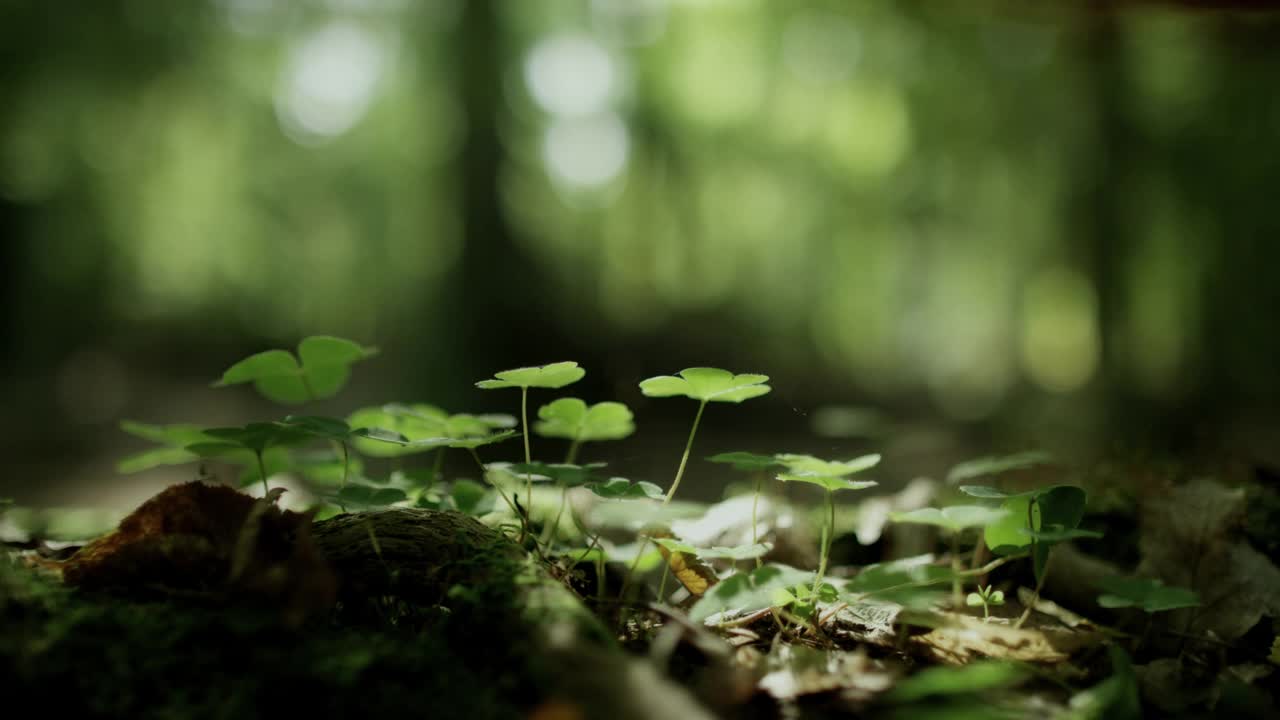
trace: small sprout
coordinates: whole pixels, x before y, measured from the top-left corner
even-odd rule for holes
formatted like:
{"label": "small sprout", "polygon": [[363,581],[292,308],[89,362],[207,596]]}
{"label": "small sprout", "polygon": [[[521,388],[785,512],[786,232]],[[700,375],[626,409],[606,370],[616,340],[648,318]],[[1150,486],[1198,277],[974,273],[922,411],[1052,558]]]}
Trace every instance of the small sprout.
{"label": "small sprout", "polygon": [[923,508],[907,512],[891,514],[891,518],[897,522],[928,524],[941,527],[949,531],[951,536],[952,601],[955,606],[960,606],[962,593],[961,562],[959,547],[959,534],[967,528],[987,527],[1004,519],[1009,514],[1007,509],[996,509],[974,505],[961,505],[942,508]]}
{"label": "small sprout", "polygon": [[[1096,534],[1076,530],[1085,513],[1087,494],[1081,487],[1068,485],[1058,485],[1020,493],[1007,493],[988,486],[960,486],[961,492],[979,498],[1001,500],[1001,508],[1007,511],[1007,516],[985,527],[985,542],[995,555],[1010,555],[1029,549],[1037,582],[1035,592],[1037,599],[1046,579],[1051,548],[1056,543],[1079,537],[1095,537]],[[1015,623],[1015,627],[1021,627],[1035,605],[1033,601]]]}
{"label": "small sprout", "polygon": [[749,613],[775,606],[775,599],[782,599],[778,591],[803,586],[812,587],[814,574],[779,564],[767,564],[748,573],[739,573],[726,578],[714,586],[693,605],[689,614],[691,622],[702,623],[715,614],[728,611]]}
{"label": "small sprout", "polygon": [[730,402],[737,403],[769,393],[768,376],[759,374],[734,374],[722,369],[698,367],[681,370],[678,376],[659,376],[648,378],[640,383],[641,392],[648,397],[685,396],[699,401],[699,407],[672,485],[663,501],[668,503],[676,491],[683,475],[702,414],[708,402]]}
{"label": "small sprout", "polygon": [[282,404],[299,404],[309,401],[328,398],[337,394],[348,381],[351,365],[378,354],[376,348],[362,346],[349,340],[327,336],[312,336],[300,341],[297,356],[286,350],[270,350],[250,356],[228,368],[213,387],[221,387],[252,382],[256,390],[266,398]]}
{"label": "small sprout", "polygon": [[1101,580],[1100,584],[1107,592],[1096,599],[1099,605],[1106,608],[1117,608],[1136,607],[1148,613],[1153,613],[1197,606],[1201,604],[1197,593],[1189,589],[1165,585],[1158,579],[1113,576]]}
{"label": "small sprout", "polygon": [[814,617],[819,602],[831,603],[837,601],[839,597],[839,591],[831,583],[824,583],[813,589],[806,583],[799,583],[793,586],[775,589],[772,594],[771,603],[774,608],[788,608],[792,614],[804,620],[808,620]]}
{"label": "small sprout", "polygon": [[1004,592],[997,590],[993,591],[990,585],[985,587],[979,586],[977,592],[972,592],[967,595],[966,600],[966,604],[971,607],[982,606],[984,614],[984,621],[990,621],[989,606],[1000,606],[1005,604]]}
{"label": "small sprout", "polygon": [[570,446],[564,462],[574,464],[580,445],[585,442],[615,440],[627,437],[636,431],[632,411],[621,403],[609,401],[588,406],[585,402],[577,398],[568,397],[558,399],[540,408],[538,414],[540,420],[534,428],[539,435],[570,440]]}
{"label": "small sprout", "polygon": [[835,515],[834,492],[838,490],[859,490],[878,485],[873,481],[850,481],[846,476],[867,470],[877,465],[881,458],[878,454],[865,455],[848,461],[826,461],[807,455],[786,454],[777,456],[790,471],[776,476],[780,480],[786,482],[798,481],[817,485],[825,489],[824,498],[828,517],[823,527],[819,567],[814,585],[815,593],[819,587],[825,574],[835,530]]}
{"label": "small sprout", "polygon": [[644,481],[633,482],[625,478],[614,477],[602,482],[587,483],[586,487],[599,497],[617,500],[642,499],[649,499],[658,500],[664,497],[663,490],[654,484]]}
{"label": "small sprout", "polygon": [[[497,372],[494,379],[479,381],[475,385],[482,389],[500,389],[517,387],[521,389],[521,429],[523,434],[526,465],[532,462],[529,435],[529,427],[527,413],[527,397],[529,387],[557,389],[576,382],[585,376],[585,372],[576,362],[566,361],[540,366],[519,368]],[[532,506],[532,478],[526,477],[526,505]],[[527,515],[524,519],[523,533],[528,533],[528,520]]]}

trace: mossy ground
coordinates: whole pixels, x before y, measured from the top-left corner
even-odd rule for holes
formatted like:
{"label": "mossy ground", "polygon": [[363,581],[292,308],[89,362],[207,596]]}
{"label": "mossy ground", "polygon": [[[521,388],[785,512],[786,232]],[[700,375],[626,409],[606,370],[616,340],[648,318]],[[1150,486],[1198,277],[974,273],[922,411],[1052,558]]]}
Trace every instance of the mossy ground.
{"label": "mossy ground", "polygon": [[419,717],[500,718],[521,716],[536,694],[517,648],[493,644],[496,639],[465,612],[414,618],[415,622],[340,624],[331,617],[291,629],[273,612],[158,599],[142,600],[68,590],[8,561],[0,559],[0,681],[6,706],[36,709],[45,717],[247,718],[270,717]]}

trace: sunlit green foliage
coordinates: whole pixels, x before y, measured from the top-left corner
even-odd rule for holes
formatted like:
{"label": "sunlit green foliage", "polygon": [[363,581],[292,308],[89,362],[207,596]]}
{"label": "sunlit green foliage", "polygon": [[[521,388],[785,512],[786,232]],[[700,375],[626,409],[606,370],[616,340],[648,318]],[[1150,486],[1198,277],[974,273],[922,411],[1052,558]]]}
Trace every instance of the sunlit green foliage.
{"label": "sunlit green foliage", "polygon": [[253,355],[238,362],[226,370],[215,386],[219,387],[247,383],[252,383],[257,391],[267,398],[283,404],[299,404],[309,401],[332,397],[342,389],[350,375],[350,365],[378,354],[376,348],[364,347],[352,341],[329,336],[314,336],[303,339],[299,344],[297,355],[284,350],[271,350]]}

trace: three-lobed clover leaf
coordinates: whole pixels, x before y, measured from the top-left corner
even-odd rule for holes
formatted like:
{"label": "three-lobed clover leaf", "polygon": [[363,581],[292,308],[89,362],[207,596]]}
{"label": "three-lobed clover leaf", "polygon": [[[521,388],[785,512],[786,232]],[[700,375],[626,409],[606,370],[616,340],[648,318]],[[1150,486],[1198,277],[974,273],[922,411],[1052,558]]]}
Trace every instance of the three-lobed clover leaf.
{"label": "three-lobed clover leaf", "polygon": [[711,462],[726,464],[731,464],[735,470],[744,471],[758,471],[780,466],[784,464],[777,456],[763,455],[741,451],[733,451],[718,454],[705,459]]}
{"label": "three-lobed clover leaf", "polygon": [[953,532],[959,532],[968,528],[985,527],[1004,518],[1008,514],[1008,510],[975,505],[959,505],[942,508],[923,508],[911,511],[891,514],[891,519],[897,522],[927,524],[938,526]]}
{"label": "three-lobed clover leaf", "polygon": [[690,620],[696,623],[702,623],[715,614],[723,612],[739,612],[746,613],[777,606],[775,601],[782,599],[779,591],[786,591],[801,586],[811,586],[815,577],[814,573],[779,564],[767,564],[750,572],[736,574],[724,579],[713,587],[694,604],[689,613]]}
{"label": "three-lobed clover leaf", "polygon": [[318,416],[291,416],[286,417],[281,424],[290,428],[295,428],[318,439],[330,440],[344,443],[358,439],[373,441],[394,446],[406,443],[408,439],[398,432],[378,427],[352,427],[347,421],[337,418]]}
{"label": "three-lobed clover leaf", "polygon": [[201,457],[223,457],[247,450],[260,453],[271,447],[281,447],[295,445],[306,442],[314,437],[311,433],[300,428],[271,422],[267,423],[250,423],[242,427],[226,427],[206,429],[203,433],[212,439],[186,446],[187,450]]}
{"label": "three-lobed clover leaf", "polygon": [[476,386],[482,389],[521,388],[545,388],[554,389],[563,387],[578,381],[585,376],[585,370],[579,367],[577,362],[567,361],[538,366],[517,368],[495,373],[495,378],[477,382]]}
{"label": "three-lobed clover leaf", "polygon": [[641,392],[648,397],[663,397],[684,396],[704,402],[730,402],[737,403],[769,393],[772,388],[766,384],[770,377],[760,374],[735,374],[719,368],[694,367],[681,370],[678,376],[659,376],[648,378],[640,383]]}
{"label": "three-lobed clover leaf", "polygon": [[598,496],[608,499],[622,500],[635,499],[650,499],[661,500],[664,496],[662,489],[655,485],[646,481],[633,482],[625,478],[614,477],[602,482],[589,483],[585,486]]}
{"label": "three-lobed clover leaf", "polygon": [[578,442],[598,441],[622,439],[632,434],[635,429],[633,414],[627,406],[618,402],[607,401],[588,406],[583,400],[571,397],[558,399],[540,408],[538,414],[539,420],[534,429],[539,435],[566,439]]}
{"label": "three-lobed clover leaf", "polygon": [[450,414],[434,405],[422,404],[389,404],[384,406],[363,408],[352,413],[346,421],[353,427],[376,427],[393,431],[407,439],[407,443],[394,443],[356,438],[354,445],[362,453],[376,457],[398,457],[425,452],[441,447],[458,447],[479,446],[511,437],[512,433],[496,436],[492,432],[496,430],[504,431],[515,426],[516,422],[513,416],[502,414]]}
{"label": "three-lobed clover leaf", "polygon": [[1106,592],[1096,599],[1101,607],[1112,608],[1137,607],[1149,613],[1200,606],[1199,595],[1193,590],[1172,586],[1167,586],[1159,579],[1114,576],[1102,579],[1099,583]]}
{"label": "three-lobed clover leaf", "polygon": [[882,457],[877,454],[871,454],[845,461],[826,461],[809,455],[779,454],[777,459],[788,468],[788,472],[777,475],[777,479],[786,482],[804,482],[820,486],[829,491],[844,490],[859,490],[875,486],[879,483],[873,481],[850,481],[846,476],[858,473],[876,466]]}
{"label": "three-lobed clover leaf", "polygon": [[286,350],[270,350],[252,355],[236,363],[225,371],[213,387],[221,387],[252,382],[257,391],[270,400],[284,404],[299,404],[336,395],[349,379],[351,365],[378,354],[376,348],[362,346],[352,341],[330,336],[312,336],[300,341],[296,355]]}

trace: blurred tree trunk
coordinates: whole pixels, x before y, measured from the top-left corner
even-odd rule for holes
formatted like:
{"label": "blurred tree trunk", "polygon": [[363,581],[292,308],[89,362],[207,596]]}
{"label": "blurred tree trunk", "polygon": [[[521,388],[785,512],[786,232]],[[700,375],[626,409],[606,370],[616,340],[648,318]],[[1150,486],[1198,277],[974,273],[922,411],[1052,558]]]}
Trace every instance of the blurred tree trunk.
{"label": "blurred tree trunk", "polygon": [[459,92],[466,120],[465,139],[459,159],[459,198],[463,245],[453,290],[455,312],[463,314],[456,328],[463,362],[474,366],[469,369],[479,379],[489,371],[559,359],[545,356],[556,340],[536,331],[547,326],[553,310],[544,273],[518,243],[505,214],[500,190],[505,155],[498,127],[507,107],[504,92],[507,72],[511,62],[510,39],[505,35],[497,4],[491,0],[468,0],[463,7],[457,39]]}

